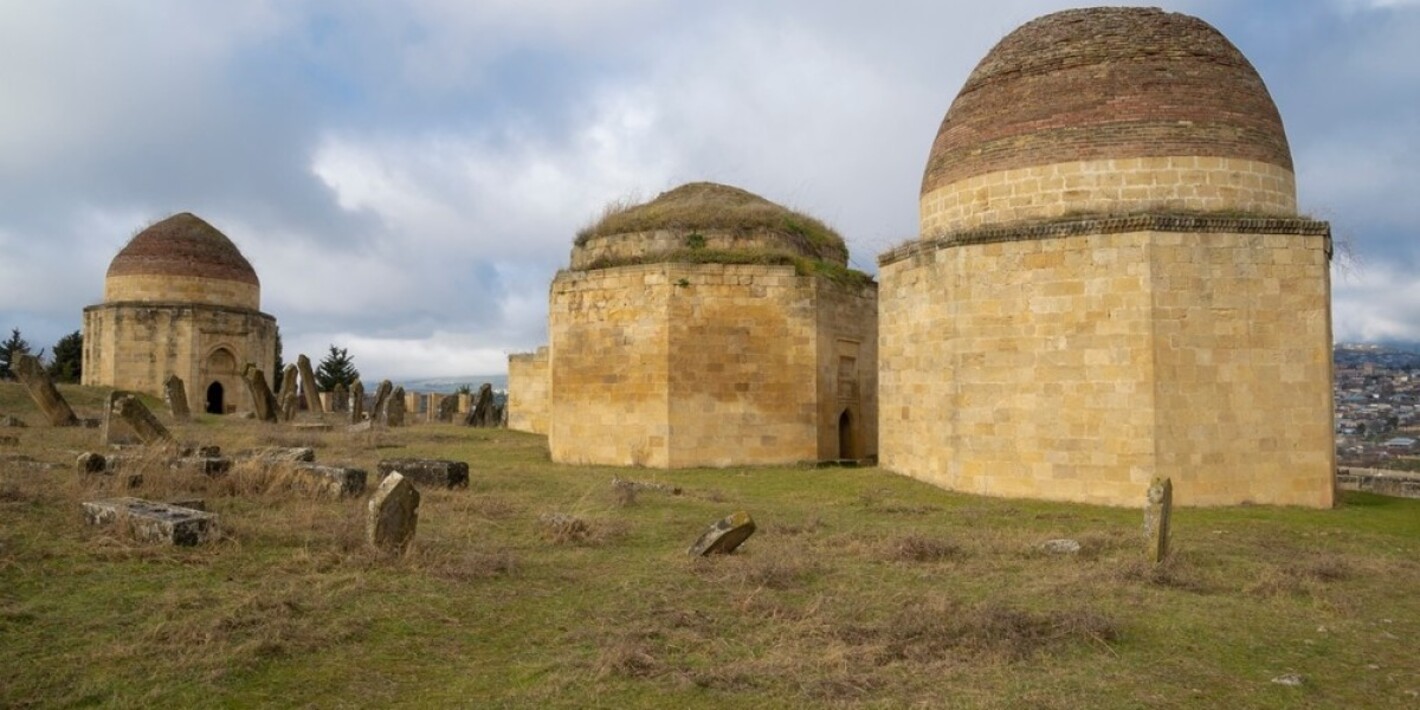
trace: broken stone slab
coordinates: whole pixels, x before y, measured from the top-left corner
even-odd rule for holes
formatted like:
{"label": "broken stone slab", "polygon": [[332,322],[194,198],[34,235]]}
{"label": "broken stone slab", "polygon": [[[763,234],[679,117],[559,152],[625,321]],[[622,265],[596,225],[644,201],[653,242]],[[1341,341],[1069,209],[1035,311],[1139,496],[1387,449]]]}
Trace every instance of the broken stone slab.
{"label": "broken stone slab", "polygon": [[176,421],[188,421],[190,417],[190,411],[184,381],[175,374],[170,374],[164,382],[164,392],[166,403],[172,415]]}
{"label": "broken stone slab", "polygon": [[390,427],[401,427],[405,425],[406,399],[403,387],[395,387],[386,401],[383,413],[383,422]]}
{"label": "broken stone slab", "polygon": [[129,394],[110,401],[112,412],[133,432],[142,443],[150,445],[169,442],[173,437],[136,395]]}
{"label": "broken stone slab", "polygon": [[415,534],[417,526],[420,494],[410,481],[398,473],[393,473],[383,479],[368,503],[367,538],[372,545],[383,550],[402,553],[407,549]]}
{"label": "broken stone slab", "polygon": [[124,521],[137,539],[152,542],[164,542],[175,545],[191,546],[206,541],[216,534],[217,515],[190,508],[129,497],[86,502],[82,504],[88,524],[103,525]]}
{"label": "broken stone slab", "polygon": [[25,387],[28,393],[52,426],[59,427],[77,426],[79,421],[67,402],[58,391],[38,358],[28,354],[22,354],[15,358],[12,370]]}
{"label": "broken stone slab", "polygon": [[491,384],[485,383],[480,386],[474,403],[465,420],[465,425],[480,428],[491,428],[496,426],[494,399]]}
{"label": "broken stone slab", "polygon": [[1082,548],[1080,543],[1074,539],[1056,539],[1048,540],[1040,544],[1040,549],[1048,553],[1066,555],[1078,554]]}
{"label": "broken stone slab", "polygon": [[453,422],[458,410],[458,397],[454,396],[447,396],[440,401],[438,407],[438,421],[448,423]]}
{"label": "broken stone slab", "polygon": [[624,490],[634,492],[649,491],[667,493],[671,495],[681,495],[683,491],[682,487],[659,483],[640,481],[629,479],[624,479],[614,475],[612,481],[613,489]]}
{"label": "broken stone slab", "polygon": [[468,463],[449,460],[401,458],[403,459],[386,459],[378,461],[377,470],[381,479],[393,473],[399,473],[420,485],[446,488],[469,487],[469,468]]}
{"label": "broken stone slab", "polygon": [[366,490],[367,472],[361,469],[303,463],[293,465],[291,469],[310,477],[316,489],[339,497],[358,496]]}
{"label": "broken stone slab", "polygon": [[755,532],[756,526],[750,515],[744,511],[738,511],[712,524],[688,550],[691,556],[707,556],[713,554],[730,554]]}
{"label": "broken stone slab", "polygon": [[575,516],[563,513],[542,513],[538,519],[547,538],[557,542],[578,541],[585,539],[590,532],[590,528],[584,520]]}
{"label": "broken stone slab", "polygon": [[1146,555],[1149,561],[1156,564],[1165,560],[1168,556],[1170,531],[1172,496],[1171,478],[1155,478],[1148,489],[1143,525],[1146,544]]}
{"label": "broken stone slab", "polygon": [[186,499],[176,499],[167,502],[171,506],[206,512],[207,508],[205,504],[205,500],[200,498],[188,498]]}
{"label": "broken stone slab", "polygon": [[262,422],[278,422],[279,406],[275,396],[270,389],[262,370],[249,363],[243,371],[242,377],[253,402],[255,418]]}
{"label": "broken stone slab", "polygon": [[297,362],[298,370],[300,375],[301,387],[307,407],[310,412],[318,414],[324,411],[320,398],[316,380],[309,357],[304,354],[299,354]]}
{"label": "broken stone slab", "polygon": [[236,452],[235,458],[252,459],[269,462],[314,462],[316,457],[315,450],[309,447],[263,447]]}

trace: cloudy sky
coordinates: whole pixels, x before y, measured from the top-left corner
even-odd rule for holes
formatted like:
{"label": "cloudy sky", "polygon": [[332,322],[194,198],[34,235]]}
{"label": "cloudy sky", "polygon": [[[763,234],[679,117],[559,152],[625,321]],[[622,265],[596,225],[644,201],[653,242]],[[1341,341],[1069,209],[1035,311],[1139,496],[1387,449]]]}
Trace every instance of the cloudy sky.
{"label": "cloudy sky", "polygon": [[[544,343],[548,282],[566,260],[574,234],[613,199],[648,198],[686,181],[711,180],[736,185],[825,219],[845,234],[857,267],[875,272],[875,254],[914,235],[920,174],[939,121],[972,67],[997,40],[1025,20],[1072,4],[1046,1],[842,0],[96,0],[0,0],[0,328],[18,327],[37,349],[80,327],[82,307],[100,301],[106,264],[138,229],[177,211],[193,211],[233,238],[261,275],[263,310],[279,318],[288,362],[300,351],[318,357],[330,343],[349,348],[366,379],[502,373],[506,355]],[[1303,211],[1331,222],[1347,256],[1335,269],[1335,332],[1338,340],[1420,339],[1420,79],[1420,0],[1187,0],[1167,4],[1219,27],[1256,64],[1281,109],[1295,156]]]}

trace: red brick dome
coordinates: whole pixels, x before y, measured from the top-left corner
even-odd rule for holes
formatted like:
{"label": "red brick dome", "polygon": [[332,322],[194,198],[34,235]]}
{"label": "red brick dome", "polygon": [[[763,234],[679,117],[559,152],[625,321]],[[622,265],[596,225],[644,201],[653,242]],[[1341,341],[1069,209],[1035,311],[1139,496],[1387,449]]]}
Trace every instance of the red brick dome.
{"label": "red brick dome", "polygon": [[106,276],[173,276],[228,280],[259,286],[257,274],[235,245],[221,232],[197,216],[184,212],[159,221],[133,237],[111,262]]}

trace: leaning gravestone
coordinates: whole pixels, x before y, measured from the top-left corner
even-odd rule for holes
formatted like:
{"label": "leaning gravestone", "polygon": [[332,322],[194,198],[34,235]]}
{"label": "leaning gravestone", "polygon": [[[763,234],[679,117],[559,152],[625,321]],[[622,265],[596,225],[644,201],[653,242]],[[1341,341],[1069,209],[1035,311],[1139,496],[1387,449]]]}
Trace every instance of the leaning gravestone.
{"label": "leaning gravestone", "polygon": [[1155,478],[1148,489],[1144,520],[1144,530],[1146,541],[1146,553],[1150,562],[1158,564],[1167,558],[1170,532],[1172,493],[1171,478]]}
{"label": "leaning gravestone", "polygon": [[373,406],[370,412],[370,419],[373,421],[381,420],[385,414],[385,409],[393,389],[392,383],[388,380],[382,380],[376,391]]}
{"label": "leaning gravestone", "polygon": [[707,556],[713,554],[730,554],[755,532],[756,527],[748,512],[738,511],[712,524],[688,550],[689,554],[695,556]]}
{"label": "leaning gravestone", "polygon": [[56,427],[78,426],[79,421],[65,399],[61,395],[37,358],[28,354],[18,355],[12,370],[24,385],[28,393],[51,424]]}
{"label": "leaning gravestone", "polygon": [[278,405],[274,395],[268,386],[263,371],[249,363],[243,373],[243,379],[246,384],[254,406],[256,418],[261,421],[268,422],[278,422]]}
{"label": "leaning gravestone", "polygon": [[403,387],[396,387],[386,401],[383,420],[388,427],[401,427],[405,425],[406,399]]}
{"label": "leaning gravestone", "polygon": [[316,380],[311,365],[310,359],[304,354],[299,354],[297,363],[301,381],[301,388],[304,394],[307,408],[310,412],[318,414],[324,411],[320,398]]}
{"label": "leaning gravestone", "polygon": [[299,400],[297,395],[294,391],[282,393],[280,404],[281,408],[281,418],[283,421],[290,422],[295,420],[299,409]]}
{"label": "leaning gravestone", "polygon": [[494,419],[494,401],[492,388],[489,383],[485,383],[480,386],[476,400],[465,421],[465,425],[482,428],[495,426]]}
{"label": "leaning gravestone", "polygon": [[350,395],[350,405],[349,409],[351,417],[350,420],[352,424],[356,424],[362,421],[364,417],[364,405],[365,391],[362,383],[358,378],[351,384]]}
{"label": "leaning gravestone", "polygon": [[440,402],[438,408],[438,421],[452,423],[457,413],[458,405],[458,396],[446,396]]}
{"label": "leaning gravestone", "polygon": [[121,521],[126,522],[135,537],[143,541],[164,542],[175,545],[195,545],[208,539],[216,533],[217,515],[189,508],[135,498],[127,497],[82,503],[87,521],[92,525],[112,524]]}
{"label": "leaning gravestone", "polygon": [[164,382],[164,393],[166,401],[172,415],[176,421],[186,421],[190,419],[190,412],[183,380],[175,374],[170,374]]}
{"label": "leaning gravestone", "polygon": [[336,413],[345,412],[348,406],[349,395],[349,391],[345,384],[342,382],[336,384],[331,394],[331,411]]}
{"label": "leaning gravestone", "polygon": [[276,398],[279,405],[280,416],[283,421],[290,421],[295,415],[288,415],[288,400],[293,400],[299,402],[299,372],[297,366],[293,363],[283,368],[281,386],[276,394]]}
{"label": "leaning gravestone", "polygon": [[168,430],[164,427],[136,395],[128,394],[117,399],[112,405],[114,409],[113,413],[119,417],[136,435],[141,442],[148,445],[171,441],[172,437]]}
{"label": "leaning gravestone", "polygon": [[121,390],[115,390],[110,392],[105,402],[102,414],[100,428],[100,442],[109,445],[121,445],[134,444],[139,442],[137,434],[118,414],[118,408],[119,400],[133,393]]}
{"label": "leaning gravestone", "polygon": [[399,473],[391,473],[382,482],[368,503],[367,536],[370,543],[378,548],[391,551],[404,552],[413,539],[417,526],[420,495],[411,482]]}
{"label": "leaning gravestone", "polygon": [[386,459],[378,462],[377,471],[382,478],[397,472],[409,479],[425,486],[448,488],[469,487],[469,467],[467,463],[449,460],[427,459]]}

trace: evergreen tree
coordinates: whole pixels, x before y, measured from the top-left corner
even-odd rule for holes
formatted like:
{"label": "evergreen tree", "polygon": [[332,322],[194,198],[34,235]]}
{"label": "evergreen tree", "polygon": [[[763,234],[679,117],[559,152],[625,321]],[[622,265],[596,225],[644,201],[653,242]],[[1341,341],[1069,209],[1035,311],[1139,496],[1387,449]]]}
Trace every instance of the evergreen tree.
{"label": "evergreen tree", "polygon": [[284,373],[284,365],[282,355],[282,342],[280,332],[278,326],[275,332],[275,350],[274,371],[268,375],[271,382],[271,387],[273,392],[280,392]]}
{"label": "evergreen tree", "polygon": [[27,341],[22,337],[19,328],[13,328],[11,337],[0,344],[0,379],[14,379],[15,375],[12,371],[12,367],[19,356],[30,352],[30,347]]}
{"label": "evergreen tree", "polygon": [[360,376],[353,363],[353,358],[348,355],[347,349],[331,345],[328,353],[319,363],[315,376],[319,391],[333,391],[338,384],[344,384],[348,389]]}
{"label": "evergreen tree", "polygon": [[58,382],[77,383],[81,380],[82,371],[83,341],[81,332],[77,330],[72,333],[62,337],[54,346],[52,352],[52,361],[48,367],[48,371],[51,378]]}

